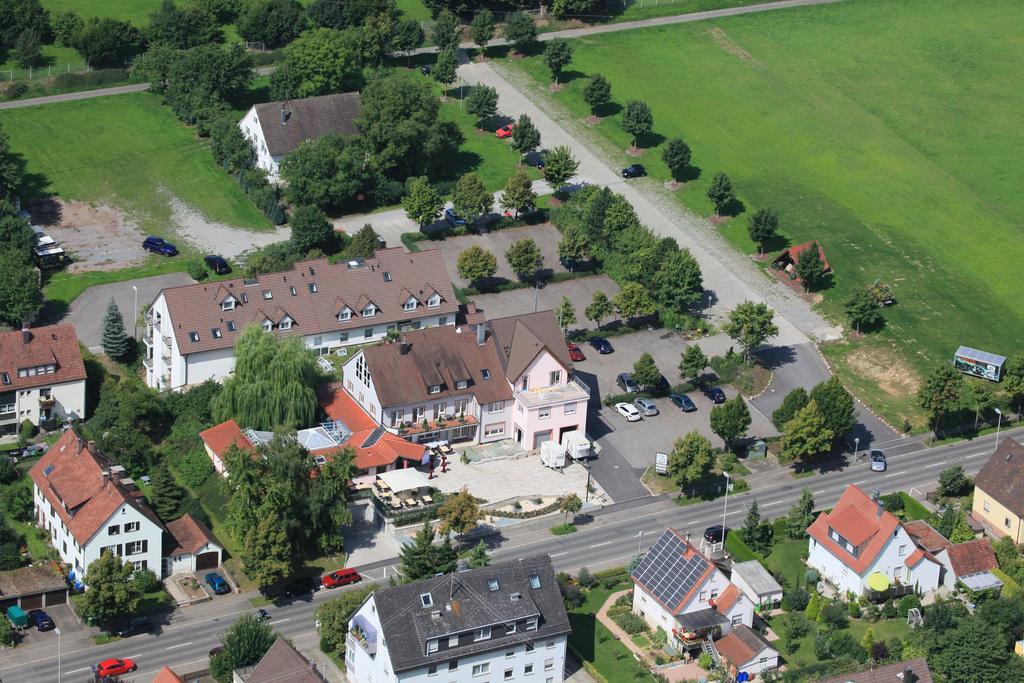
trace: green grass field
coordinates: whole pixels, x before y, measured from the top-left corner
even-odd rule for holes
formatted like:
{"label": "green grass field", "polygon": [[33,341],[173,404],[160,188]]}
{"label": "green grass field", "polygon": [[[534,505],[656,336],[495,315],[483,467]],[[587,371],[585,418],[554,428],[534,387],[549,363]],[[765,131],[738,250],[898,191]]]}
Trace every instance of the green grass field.
{"label": "green grass field", "polygon": [[430,10],[426,7],[422,0],[397,0],[396,4],[402,18],[411,19],[422,22],[431,20]]}
{"label": "green grass field", "polygon": [[[566,90],[553,96],[580,119],[588,113],[580,95],[589,74],[602,72],[612,81],[615,104],[595,129],[611,147],[624,150],[630,142],[616,113],[628,99],[644,99],[653,109],[656,133],[641,143],[650,148],[678,135],[689,141],[700,176],[677,193],[678,200],[704,216],[713,212],[704,193],[716,171],[730,174],[744,210],[721,229],[732,245],[747,253],[754,249],[746,234],[747,215],[762,206],[777,209],[784,237],[792,243],[820,240],[836,273],[821,308],[841,321],[841,305],[851,290],[879,279],[892,283],[899,304],[886,310],[885,330],[864,343],[834,347],[828,352],[841,374],[890,417],[921,419],[912,399],[916,374],[949,357],[960,343],[1008,355],[1024,341],[1024,308],[1013,273],[1024,256],[1020,234],[1024,205],[1017,153],[1024,145],[1024,133],[1012,113],[1024,106],[1024,93],[1005,84],[1024,68],[1024,17],[1014,0],[992,0],[981,13],[955,0],[856,0],[824,6],[784,10],[698,23],[588,37],[574,42],[576,50]],[[650,149],[642,160],[658,182],[669,177],[658,149]],[[538,56],[516,63],[545,85],[550,79]]]}
{"label": "green grass field", "polygon": [[109,17],[131,21],[134,25],[140,27],[148,25],[150,15],[159,8],[162,0],[41,0],[41,4],[50,11],[51,16],[64,9],[72,9],[85,19],[92,16]]}

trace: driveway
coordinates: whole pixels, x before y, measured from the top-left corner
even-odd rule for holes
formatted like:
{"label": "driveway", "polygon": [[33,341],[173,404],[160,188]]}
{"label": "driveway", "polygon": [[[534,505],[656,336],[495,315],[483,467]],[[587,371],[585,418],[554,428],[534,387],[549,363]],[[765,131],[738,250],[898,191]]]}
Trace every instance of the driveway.
{"label": "driveway", "polygon": [[[102,322],[109,302],[112,297],[123,315],[127,333],[133,334],[133,311],[140,315],[163,288],[190,284],[194,282],[186,273],[172,273],[163,275],[91,287],[83,292],[70,306],[63,320],[74,324],[79,341],[91,350],[102,350]],[[137,309],[135,292],[133,286],[137,287]]]}

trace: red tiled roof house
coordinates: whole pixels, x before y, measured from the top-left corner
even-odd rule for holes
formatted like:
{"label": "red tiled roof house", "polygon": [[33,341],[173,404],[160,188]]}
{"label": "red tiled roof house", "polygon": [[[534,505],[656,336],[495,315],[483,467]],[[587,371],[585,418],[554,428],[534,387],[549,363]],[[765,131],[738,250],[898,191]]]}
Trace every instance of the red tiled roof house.
{"label": "red tiled roof house", "polygon": [[86,372],[74,328],[70,323],[0,333],[0,433],[14,431],[26,419],[37,425],[44,421],[68,418],[85,418],[85,404]]}

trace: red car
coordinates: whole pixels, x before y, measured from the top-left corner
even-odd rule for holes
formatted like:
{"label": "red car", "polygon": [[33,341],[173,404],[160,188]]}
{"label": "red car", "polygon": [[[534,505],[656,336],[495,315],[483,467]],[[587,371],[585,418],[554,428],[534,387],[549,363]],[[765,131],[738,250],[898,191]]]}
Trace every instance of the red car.
{"label": "red car", "polygon": [[496,136],[500,139],[509,138],[512,134],[514,124],[509,124],[500,128],[496,132]]}
{"label": "red car", "polygon": [[333,588],[358,582],[362,579],[359,573],[354,569],[341,569],[323,576],[322,579],[322,584],[324,588]]}
{"label": "red car", "polygon": [[132,659],[126,659],[110,658],[99,663],[95,668],[96,675],[100,678],[104,678],[112,676],[117,676],[129,673],[137,669],[137,666]]}
{"label": "red car", "polygon": [[578,345],[574,343],[568,343],[567,346],[570,357],[572,361],[577,362],[584,361],[587,359]]}

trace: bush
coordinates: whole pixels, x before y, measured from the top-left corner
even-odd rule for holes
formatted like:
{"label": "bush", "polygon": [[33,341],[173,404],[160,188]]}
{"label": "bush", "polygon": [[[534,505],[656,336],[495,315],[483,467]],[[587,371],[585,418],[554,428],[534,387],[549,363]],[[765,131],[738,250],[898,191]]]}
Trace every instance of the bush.
{"label": "bush", "polygon": [[788,612],[801,612],[807,608],[810,596],[806,590],[802,588],[798,588],[785,592],[782,599],[782,608]]}
{"label": "bush", "polygon": [[711,655],[703,651],[698,657],[697,662],[698,662],[698,666],[706,671],[710,671],[713,666],[713,661]]}
{"label": "bush", "polygon": [[204,449],[193,449],[173,461],[172,465],[182,484],[194,489],[202,485],[214,471],[211,461]]}
{"label": "bush", "polygon": [[179,511],[182,516],[188,514],[194,519],[204,524],[209,528],[211,525],[211,521],[205,510],[197,499],[187,496],[180,502]]}
{"label": "bush", "polygon": [[895,513],[904,510],[904,499],[899,492],[882,495],[880,499],[886,510]]}
{"label": "bush", "polygon": [[18,434],[19,440],[19,444],[24,447],[36,433],[36,426],[28,419],[24,419],[20,425]]}
{"label": "bush", "polygon": [[641,633],[647,630],[647,624],[643,617],[630,611],[613,617],[614,621],[629,635],[633,635]]}
{"label": "bush", "polygon": [[660,626],[655,629],[652,638],[652,642],[656,648],[664,648],[667,644],[667,632]]}
{"label": "bush", "polygon": [[132,581],[139,590],[143,593],[148,593],[156,591],[160,586],[160,581],[153,571],[148,569],[144,569],[135,572],[132,577]]}
{"label": "bush", "polygon": [[828,639],[828,649],[831,656],[837,658],[848,657],[858,662],[863,662],[867,656],[866,652],[851,634],[843,632],[838,632],[831,635]]}
{"label": "bush", "polygon": [[901,618],[906,618],[910,609],[921,607],[921,602],[919,598],[916,594],[911,594],[904,596],[899,600],[898,607],[898,613]]}
{"label": "bush", "polygon": [[13,84],[6,90],[6,94],[9,99],[17,99],[28,93],[29,89],[29,84],[22,82],[18,82]]}
{"label": "bush", "polygon": [[570,610],[578,608],[585,602],[585,596],[581,588],[570,581],[568,575],[560,573],[558,577],[558,583],[566,609]]}
{"label": "bush", "polygon": [[54,89],[59,90],[90,89],[123,82],[129,80],[129,74],[126,69],[118,68],[100,69],[82,73],[66,73],[57,75],[53,80]]}
{"label": "bush", "polygon": [[596,584],[597,580],[592,577],[589,571],[586,567],[581,567],[577,576],[577,581],[579,585],[589,589]]}
{"label": "bush", "polygon": [[851,602],[847,604],[847,613],[850,618],[858,618],[861,613],[861,608],[857,602]]}
{"label": "bush", "polygon": [[885,618],[889,619],[894,618],[899,614],[898,609],[896,603],[892,599],[888,599],[885,603],[882,609],[882,614]]}
{"label": "bush", "polygon": [[847,626],[846,610],[841,600],[824,605],[818,615],[817,621],[826,625],[834,629],[841,629]]}
{"label": "bush", "polygon": [[186,270],[190,277],[198,282],[205,280],[209,275],[205,265],[201,258],[188,262]]}

